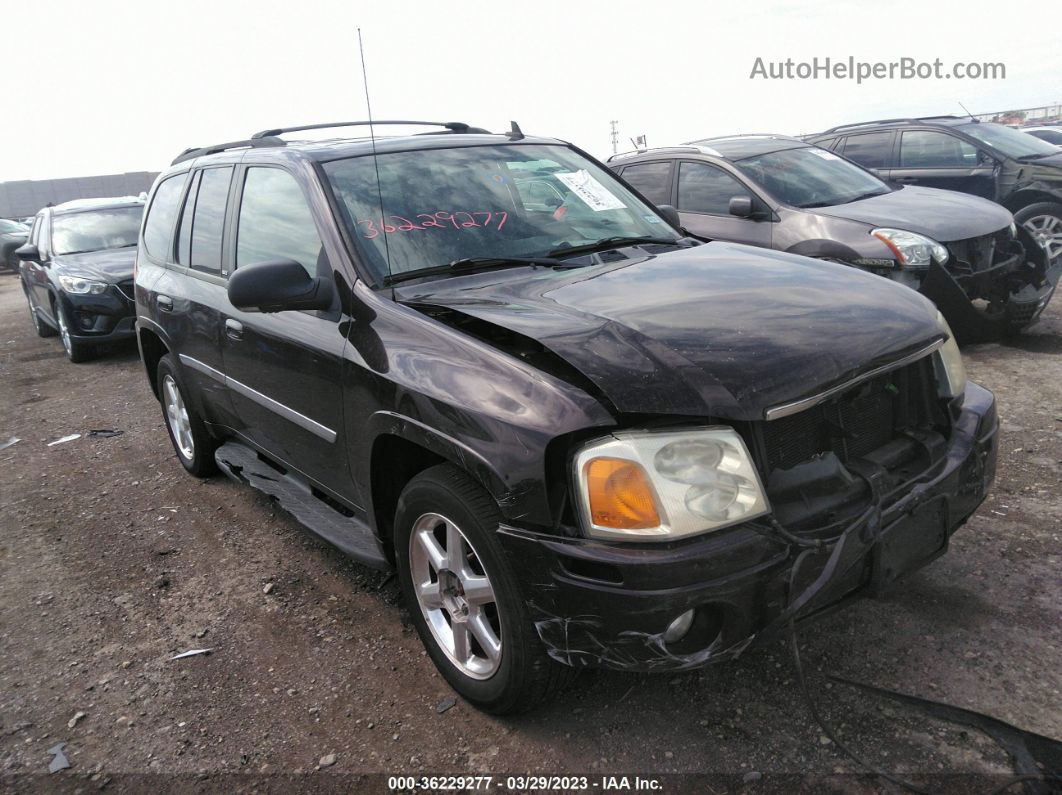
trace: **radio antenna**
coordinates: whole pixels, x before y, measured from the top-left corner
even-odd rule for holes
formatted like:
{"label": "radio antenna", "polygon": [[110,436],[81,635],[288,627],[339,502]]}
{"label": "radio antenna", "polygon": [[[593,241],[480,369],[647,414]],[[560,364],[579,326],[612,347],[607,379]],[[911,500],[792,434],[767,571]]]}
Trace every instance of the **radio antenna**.
{"label": "radio antenna", "polygon": [[[365,97],[369,127],[372,154],[376,180],[378,203],[381,219],[380,217],[381,228],[385,228],[384,217],[384,211],[380,173],[378,163],[368,82],[361,28],[357,27],[357,31]],[[388,240],[385,232],[384,239],[385,257],[387,268],[388,276],[392,275]]]}
{"label": "radio antenna", "polygon": [[972,121],[976,122],[978,121],[962,102],[958,102],[958,103],[970,118]]}

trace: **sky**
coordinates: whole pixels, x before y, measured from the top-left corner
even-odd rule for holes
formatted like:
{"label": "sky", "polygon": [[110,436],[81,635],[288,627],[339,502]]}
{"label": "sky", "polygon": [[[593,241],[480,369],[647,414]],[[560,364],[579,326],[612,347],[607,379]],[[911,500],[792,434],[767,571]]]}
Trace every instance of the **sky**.
{"label": "sky", "polygon": [[[367,117],[356,31],[362,29],[374,118],[456,120],[501,131],[517,119],[525,133],[563,138],[601,157],[611,153],[610,120],[619,121],[620,151],[631,148],[629,138],[645,134],[650,147],[733,133],[808,133],[846,122],[886,117],[962,113],[961,101],[973,114],[1062,102],[1062,56],[1057,29],[1041,0],[938,2],[895,0],[712,2],[589,2],[585,0],[407,2],[243,2],[2,0],[3,18],[17,34],[5,36],[6,63],[3,98],[9,115],[0,138],[0,180],[41,179],[162,169],[184,148],[247,137],[257,129]],[[1003,62],[1005,80],[769,80],[749,78],[758,57],[765,62],[822,59],[889,62],[905,56],[920,61]]]}

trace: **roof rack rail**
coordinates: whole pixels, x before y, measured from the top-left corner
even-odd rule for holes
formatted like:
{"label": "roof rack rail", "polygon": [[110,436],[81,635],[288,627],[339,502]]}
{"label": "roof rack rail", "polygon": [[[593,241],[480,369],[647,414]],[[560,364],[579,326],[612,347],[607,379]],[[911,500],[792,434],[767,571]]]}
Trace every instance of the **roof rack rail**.
{"label": "roof rack rail", "polygon": [[692,145],[707,144],[708,142],[743,138],[761,138],[784,139],[788,140],[796,138],[790,135],[778,133],[743,133],[741,134],[735,134],[715,136],[694,140],[686,143]]}
{"label": "roof rack rail", "polygon": [[451,132],[458,133],[466,133],[489,134],[487,130],[471,126],[463,122],[439,122],[408,120],[377,120],[372,121],[358,121],[314,124],[264,130],[251,136],[252,141],[281,135],[286,133],[310,130],[355,126],[408,125],[441,127]]}
{"label": "roof rack rail", "polygon": [[250,139],[217,144],[204,147],[192,147],[181,152],[170,164],[173,165],[202,156],[239,148],[257,147],[281,147],[287,145],[284,141],[275,137],[262,137],[258,138],[254,137]]}
{"label": "roof rack rail", "polygon": [[652,152],[671,151],[691,152],[700,153],[703,147],[691,144],[686,144],[682,145],[677,145],[643,148],[612,154],[606,159],[605,163],[618,159]]}
{"label": "roof rack rail", "polygon": [[917,124],[921,122],[937,119],[954,119],[965,118],[947,114],[922,117],[909,117],[875,120],[857,123],[839,125],[826,130],[822,134],[826,134],[848,129],[883,124]]}

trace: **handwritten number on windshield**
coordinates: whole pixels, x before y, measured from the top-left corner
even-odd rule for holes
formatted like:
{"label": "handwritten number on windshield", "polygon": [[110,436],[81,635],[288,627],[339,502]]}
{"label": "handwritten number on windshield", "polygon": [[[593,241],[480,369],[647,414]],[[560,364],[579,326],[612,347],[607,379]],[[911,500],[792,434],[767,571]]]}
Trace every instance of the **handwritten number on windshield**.
{"label": "handwritten number on windshield", "polygon": [[400,216],[392,215],[384,218],[362,219],[355,223],[361,227],[362,237],[367,240],[374,239],[382,233],[389,234],[399,232],[421,231],[434,228],[460,230],[478,228],[492,228],[499,231],[507,221],[507,212],[503,211],[492,212],[486,211],[459,211],[455,212],[439,211],[432,213],[421,213],[416,215],[416,221]]}

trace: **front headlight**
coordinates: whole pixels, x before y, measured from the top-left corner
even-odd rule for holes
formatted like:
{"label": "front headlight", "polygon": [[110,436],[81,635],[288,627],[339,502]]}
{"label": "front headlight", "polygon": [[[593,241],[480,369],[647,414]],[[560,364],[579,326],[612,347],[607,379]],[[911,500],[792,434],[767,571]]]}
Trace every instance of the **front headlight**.
{"label": "front headlight", "polygon": [[946,247],[930,238],[910,231],[888,228],[872,229],[872,235],[878,238],[892,251],[901,267],[912,269],[927,269],[933,260],[943,265],[947,262],[949,254]]}
{"label": "front headlight", "polygon": [[60,284],[65,291],[74,294],[89,294],[96,295],[104,293],[107,289],[109,285],[106,283],[95,281],[76,276],[62,275],[58,277]]}
{"label": "front headlight", "polygon": [[959,349],[954,336],[948,324],[939,310],[937,316],[937,324],[948,337],[942,347],[936,352],[935,365],[937,381],[940,392],[943,397],[953,398],[964,393],[967,382],[967,377]]}
{"label": "front headlight", "polygon": [[671,540],[714,530],[763,515],[771,510],[743,439],[730,427],[719,426],[693,430],[621,432],[583,447],[574,457],[574,474],[581,517],[591,536],[630,541]]}

